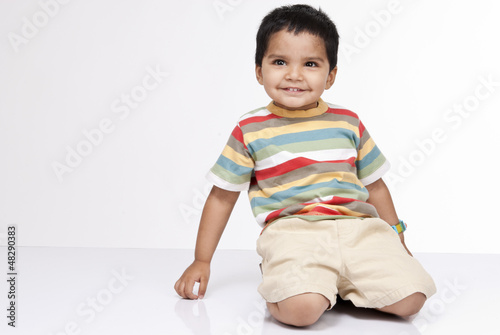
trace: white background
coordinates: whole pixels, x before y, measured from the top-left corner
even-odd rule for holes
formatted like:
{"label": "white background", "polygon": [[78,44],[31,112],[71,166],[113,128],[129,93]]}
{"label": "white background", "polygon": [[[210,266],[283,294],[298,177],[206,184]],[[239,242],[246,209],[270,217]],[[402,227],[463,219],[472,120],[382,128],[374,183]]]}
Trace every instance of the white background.
{"label": "white background", "polygon": [[[64,4],[56,1],[0,1],[0,243],[5,245],[7,225],[17,224],[20,246],[128,247],[133,248],[193,248],[204,195],[210,187],[203,177],[217,159],[238,117],[270,101],[254,76],[255,35],[262,17],[275,7],[290,1],[199,0],[195,1],[72,1]],[[393,167],[387,178],[400,217],[408,222],[407,245],[414,252],[499,253],[498,196],[499,181],[495,157],[499,143],[496,125],[500,118],[500,56],[498,6],[496,0],[460,1],[374,0],[355,1],[305,1],[326,11],[336,24],[341,36],[337,82],[323,95],[324,100],[348,107],[358,114]],[[246,194],[241,195],[219,247],[227,249],[253,249],[260,230],[251,214]],[[58,178],[53,165],[67,165],[68,152],[79,149],[86,154]],[[96,133],[103,121],[108,131],[90,143],[84,133]],[[123,96],[135,96],[127,108]],[[149,75],[152,70],[160,73],[156,82]]]}

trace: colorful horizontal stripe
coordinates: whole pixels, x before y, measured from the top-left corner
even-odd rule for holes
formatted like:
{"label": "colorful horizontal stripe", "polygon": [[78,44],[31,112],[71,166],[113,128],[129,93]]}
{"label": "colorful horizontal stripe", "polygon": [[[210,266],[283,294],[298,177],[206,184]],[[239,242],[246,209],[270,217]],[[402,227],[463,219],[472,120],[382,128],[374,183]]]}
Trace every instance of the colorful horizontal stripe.
{"label": "colorful horizontal stripe", "polygon": [[379,179],[388,169],[389,165],[356,114],[346,109],[320,101],[317,108],[305,111],[288,111],[280,109],[272,103],[265,108],[258,109],[244,115],[234,129],[220,157],[208,174],[208,179],[220,188],[232,191],[248,190],[251,207],[258,223],[263,227],[268,222],[282,217],[294,215],[304,217],[326,216],[342,218],[347,217],[379,217],[372,204],[367,203],[368,193],[365,186]]}

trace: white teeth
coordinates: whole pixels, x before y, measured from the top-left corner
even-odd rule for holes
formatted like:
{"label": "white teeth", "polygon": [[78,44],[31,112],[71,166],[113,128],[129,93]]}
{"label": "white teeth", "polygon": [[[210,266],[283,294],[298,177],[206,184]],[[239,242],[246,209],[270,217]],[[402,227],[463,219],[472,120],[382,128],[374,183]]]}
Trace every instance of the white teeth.
{"label": "white teeth", "polygon": [[299,89],[297,88],[289,88],[289,90],[295,92],[299,91]]}

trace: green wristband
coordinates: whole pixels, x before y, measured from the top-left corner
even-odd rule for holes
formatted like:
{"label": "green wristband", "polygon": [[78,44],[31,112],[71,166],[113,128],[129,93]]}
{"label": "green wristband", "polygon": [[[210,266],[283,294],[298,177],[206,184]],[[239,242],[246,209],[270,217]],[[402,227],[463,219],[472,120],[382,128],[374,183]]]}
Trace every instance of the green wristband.
{"label": "green wristband", "polygon": [[402,233],[407,230],[407,225],[401,220],[399,220],[398,224],[391,226],[396,232],[397,234]]}

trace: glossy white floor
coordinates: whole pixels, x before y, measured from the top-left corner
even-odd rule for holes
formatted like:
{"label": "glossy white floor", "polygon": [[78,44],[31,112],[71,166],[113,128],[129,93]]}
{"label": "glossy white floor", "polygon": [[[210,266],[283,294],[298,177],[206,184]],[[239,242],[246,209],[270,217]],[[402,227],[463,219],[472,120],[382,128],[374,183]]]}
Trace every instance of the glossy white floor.
{"label": "glossy white floor", "polygon": [[[202,301],[181,300],[172,289],[175,281],[192,259],[192,251],[184,250],[103,249],[62,248],[19,248],[17,263],[17,275],[16,329],[7,325],[8,284],[4,279],[0,285],[2,334],[58,334],[167,334],[171,335],[300,334],[395,334],[399,335],[418,334],[500,334],[500,255],[438,254],[415,254],[434,278],[439,292],[430,299],[419,314],[409,321],[370,310],[355,308],[347,302],[340,303],[331,311],[325,313],[316,325],[300,329],[282,325],[271,318],[256,290],[260,280],[259,259],[254,251],[217,251],[213,263],[209,291]],[[7,252],[3,246],[0,250],[4,256]]]}

